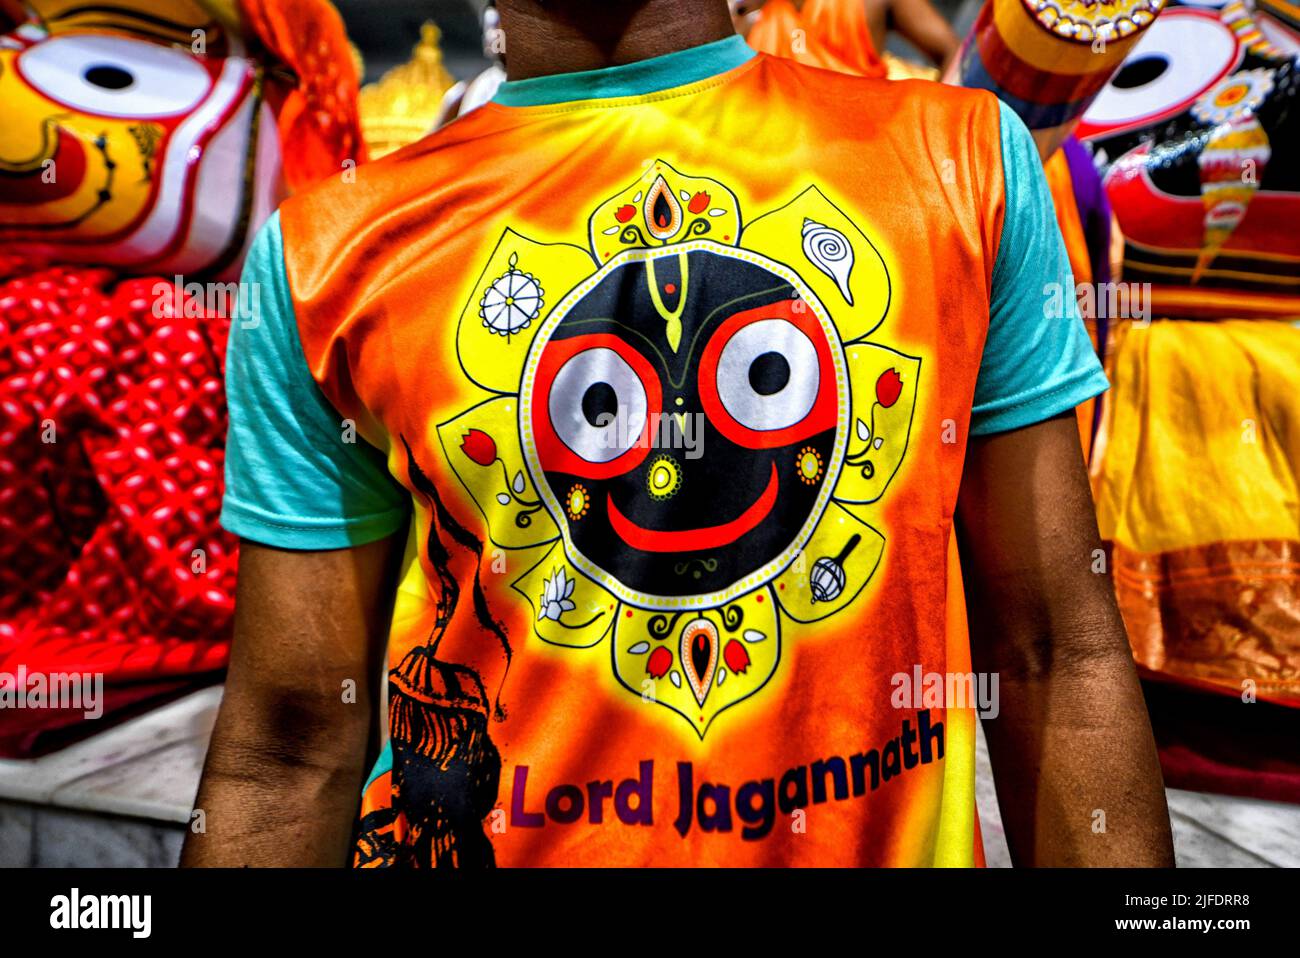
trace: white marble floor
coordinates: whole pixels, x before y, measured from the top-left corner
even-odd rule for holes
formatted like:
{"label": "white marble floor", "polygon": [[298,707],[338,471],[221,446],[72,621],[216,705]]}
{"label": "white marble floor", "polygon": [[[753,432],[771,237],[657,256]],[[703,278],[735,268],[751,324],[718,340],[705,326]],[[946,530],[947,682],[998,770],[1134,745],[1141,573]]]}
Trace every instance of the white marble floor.
{"label": "white marble floor", "polygon": [[176,865],[221,693],[219,685],[195,693],[49,755],[30,760],[0,759],[0,867],[168,867]]}
{"label": "white marble floor", "polygon": [[188,822],[207,745],[221,697],[221,686],[208,687],[54,753],[31,760],[0,759],[0,799],[52,807],[183,824]]}
{"label": "white marble floor", "polygon": [[[31,865],[170,865],[176,862],[221,693],[219,686],[197,692],[53,754],[32,760],[0,760],[0,867]],[[1265,867],[1300,867],[1300,806],[1169,789],[1168,794],[1180,867],[1244,866]],[[988,865],[1001,868],[1010,864],[982,733],[978,741],[977,792]]]}

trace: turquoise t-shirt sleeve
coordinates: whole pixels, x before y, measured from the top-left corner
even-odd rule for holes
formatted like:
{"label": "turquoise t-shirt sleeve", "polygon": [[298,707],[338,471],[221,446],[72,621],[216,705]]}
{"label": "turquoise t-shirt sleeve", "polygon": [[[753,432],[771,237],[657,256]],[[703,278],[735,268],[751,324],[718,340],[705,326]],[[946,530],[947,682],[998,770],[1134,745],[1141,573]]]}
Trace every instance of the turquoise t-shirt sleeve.
{"label": "turquoise t-shirt sleeve", "polygon": [[1034,141],[1020,118],[1004,104],[999,102],[1005,209],[1001,240],[993,270],[989,328],[975,389],[971,430],[974,435],[999,433],[1041,422],[1078,405],[1106,390],[1109,385],[1078,311],[1071,268],[1054,213],[1054,207]]}
{"label": "turquoise t-shirt sleeve", "polygon": [[410,507],[409,497],[388,471],[381,453],[358,436],[346,442],[343,421],[310,374],[302,348],[285,270],[278,212],[260,230],[250,248],[240,284],[241,307],[232,320],[226,359],[226,392],[229,415],[221,525],[241,538],[289,550],[327,550],[360,545],[392,535],[406,524]]}

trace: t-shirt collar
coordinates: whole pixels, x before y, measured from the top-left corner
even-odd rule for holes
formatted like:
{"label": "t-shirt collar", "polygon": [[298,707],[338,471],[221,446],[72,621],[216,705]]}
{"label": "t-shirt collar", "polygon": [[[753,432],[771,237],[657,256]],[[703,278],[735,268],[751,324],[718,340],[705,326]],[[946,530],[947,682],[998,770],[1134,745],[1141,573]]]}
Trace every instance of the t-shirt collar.
{"label": "t-shirt collar", "polygon": [[738,34],[724,39],[633,63],[588,71],[564,73],[504,82],[492,101],[507,107],[535,106],[582,100],[645,95],[707,79],[742,65],[756,54]]}

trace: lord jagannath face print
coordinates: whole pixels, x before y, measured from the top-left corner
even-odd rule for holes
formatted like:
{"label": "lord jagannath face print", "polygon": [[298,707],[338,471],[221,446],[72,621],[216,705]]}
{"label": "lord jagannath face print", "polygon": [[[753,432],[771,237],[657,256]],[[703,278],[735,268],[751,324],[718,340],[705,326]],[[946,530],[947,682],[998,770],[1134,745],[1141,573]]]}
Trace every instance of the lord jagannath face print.
{"label": "lord jagannath face print", "polygon": [[491,542],[519,559],[512,589],[530,604],[536,638],[554,646],[589,649],[608,643],[613,675],[626,692],[676,713],[701,740],[719,715],[757,695],[778,669],[784,642],[816,640],[810,625],[842,611],[861,596],[882,561],[887,538],[870,512],[904,461],[921,361],[869,338],[890,311],[891,286],[885,260],[851,218],[814,186],[747,224],[734,192],[716,178],[687,175],[661,159],[591,214],[586,246],[532,239],[506,228],[459,319],[457,349],[463,373],[486,392],[482,401],[437,427],[450,466],[485,517]]}

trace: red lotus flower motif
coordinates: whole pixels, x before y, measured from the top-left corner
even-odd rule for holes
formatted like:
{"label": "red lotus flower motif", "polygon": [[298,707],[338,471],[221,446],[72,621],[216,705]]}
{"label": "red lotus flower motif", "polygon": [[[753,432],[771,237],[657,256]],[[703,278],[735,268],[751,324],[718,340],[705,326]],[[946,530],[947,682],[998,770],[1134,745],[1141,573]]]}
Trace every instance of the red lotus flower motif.
{"label": "red lotus flower motif", "polygon": [[636,212],[636,207],[628,203],[616,210],[615,215],[619,222],[625,223],[632,219]]}
{"label": "red lotus flower motif", "polygon": [[471,429],[464,434],[460,447],[462,452],[472,461],[481,466],[488,466],[497,460],[497,448],[495,442],[490,435],[479,429]]}
{"label": "red lotus flower motif", "polygon": [[880,375],[876,384],[876,392],[877,400],[881,406],[888,408],[893,406],[900,396],[903,383],[897,370],[889,369]]}
{"label": "red lotus flower motif", "polygon": [[652,651],[647,661],[646,671],[653,679],[660,679],[667,673],[673,662],[673,657],[669,649],[663,646],[659,646]]}
{"label": "red lotus flower motif", "polygon": [[738,640],[730,640],[724,650],[724,660],[727,667],[734,673],[742,674],[750,667],[751,661],[746,649]]}
{"label": "red lotus flower motif", "polygon": [[708,208],[711,198],[708,192],[703,191],[695,193],[690,200],[688,206],[689,211],[693,214],[698,214],[703,212]]}

